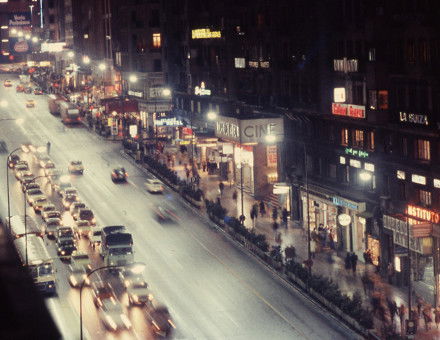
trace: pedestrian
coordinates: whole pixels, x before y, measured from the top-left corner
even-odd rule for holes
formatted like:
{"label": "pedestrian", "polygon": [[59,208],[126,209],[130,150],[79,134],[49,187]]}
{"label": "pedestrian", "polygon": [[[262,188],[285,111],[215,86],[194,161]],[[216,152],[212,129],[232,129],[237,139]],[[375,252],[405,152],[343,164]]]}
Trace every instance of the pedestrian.
{"label": "pedestrian", "polygon": [[47,152],[48,156],[50,153],[51,144],[49,140],[46,145]]}
{"label": "pedestrian", "polygon": [[221,205],[221,200],[219,195],[217,198],[217,204],[220,205]]}
{"label": "pedestrian", "polygon": [[224,185],[222,181],[220,181],[219,186],[220,195],[222,196],[224,189]]}
{"label": "pedestrian", "polygon": [[232,198],[235,202],[237,199],[237,191],[234,190],[233,195],[232,193]]}
{"label": "pedestrian", "polygon": [[286,208],[283,208],[282,213],[282,221],[285,227],[287,228],[288,226],[288,212]]}
{"label": "pedestrian", "polygon": [[244,224],[245,219],[246,219],[244,215],[240,215],[239,220],[242,225]]}
{"label": "pedestrian", "polygon": [[430,324],[432,321],[432,315],[431,308],[428,304],[423,310],[422,312],[425,323],[425,329],[427,332],[430,328]]}
{"label": "pedestrian", "polygon": [[369,290],[369,285],[368,281],[369,279],[367,275],[365,273],[361,278],[362,286],[363,284],[364,293],[367,297],[369,292],[368,288]]}
{"label": "pedestrian", "polygon": [[202,168],[203,172],[206,172],[207,165],[205,161],[203,162],[202,163]]}
{"label": "pedestrian", "polygon": [[252,207],[253,214],[254,214],[256,220],[258,217],[258,204],[256,203],[254,203]]}
{"label": "pedestrian", "polygon": [[356,272],[358,257],[355,253],[352,253],[350,260],[351,260],[351,267],[354,275]]}
{"label": "pedestrian", "polygon": [[406,309],[403,303],[402,303],[398,309],[398,311],[397,312],[400,320],[401,328],[401,333],[403,336],[404,332],[404,323],[406,311]]}
{"label": "pedestrian", "polygon": [[311,258],[315,258],[316,248],[316,241],[312,239],[310,241],[310,252]]}
{"label": "pedestrian", "polygon": [[394,324],[394,318],[396,314],[397,316],[397,309],[398,309],[397,305],[395,301],[387,298],[387,302],[389,311],[390,313],[391,319],[391,323]]}
{"label": "pedestrian", "polygon": [[435,321],[437,329],[439,328],[440,320],[440,309],[438,308],[437,307],[434,311],[435,319]]}
{"label": "pedestrian", "polygon": [[417,303],[417,310],[418,318],[422,317],[421,316],[421,314],[423,303],[423,299],[419,296],[418,295],[416,299]]}
{"label": "pedestrian", "polygon": [[250,216],[252,221],[252,226],[255,227],[255,220],[256,218],[255,213],[253,207],[250,212]]}
{"label": "pedestrian", "polygon": [[264,201],[260,201],[259,205],[260,213],[263,216],[265,216],[266,212]]}
{"label": "pedestrian", "polygon": [[274,207],[272,213],[272,218],[275,222],[277,220],[278,216],[278,211],[277,207]]}
{"label": "pedestrian", "polygon": [[187,182],[188,182],[190,175],[190,170],[188,169],[186,169],[186,174]]}
{"label": "pedestrian", "polygon": [[345,259],[345,269],[349,270],[351,267],[351,253],[349,252],[347,252]]}

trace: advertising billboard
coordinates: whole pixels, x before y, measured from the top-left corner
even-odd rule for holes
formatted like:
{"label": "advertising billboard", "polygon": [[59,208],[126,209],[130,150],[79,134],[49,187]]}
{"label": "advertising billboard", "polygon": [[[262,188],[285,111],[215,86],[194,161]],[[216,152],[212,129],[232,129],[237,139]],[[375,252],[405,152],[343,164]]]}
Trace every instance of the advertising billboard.
{"label": "advertising billboard", "polygon": [[32,32],[31,21],[31,17],[29,12],[18,12],[16,13],[10,13],[8,18],[9,34],[9,49],[11,54],[16,55],[25,54],[31,52],[30,43],[30,36]]}

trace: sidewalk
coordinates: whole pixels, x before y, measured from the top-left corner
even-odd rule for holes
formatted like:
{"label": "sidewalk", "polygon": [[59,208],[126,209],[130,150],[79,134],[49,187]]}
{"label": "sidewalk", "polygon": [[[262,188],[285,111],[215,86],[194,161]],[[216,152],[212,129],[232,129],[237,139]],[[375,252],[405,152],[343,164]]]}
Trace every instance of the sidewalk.
{"label": "sidewalk", "polygon": [[[367,273],[374,281],[374,291],[395,301],[398,307],[403,303],[407,308],[407,288],[393,286],[383,280],[379,275],[374,273],[375,269],[372,265],[366,265],[362,262],[358,261],[356,273],[346,269],[344,259],[345,254],[324,248],[318,249],[313,259],[312,272],[330,278],[339,285],[341,292],[351,296],[357,291],[361,294],[364,305],[372,309],[371,300],[371,292],[365,290],[361,277]],[[287,227],[282,225],[279,217],[278,220],[281,237],[280,243],[276,241],[274,232],[272,228],[273,221],[271,217],[272,209],[266,203],[266,212],[265,216],[258,215],[255,221],[254,229],[257,233],[265,235],[270,247],[280,245],[282,250],[290,246],[295,247],[297,255],[295,259],[298,263],[303,263],[308,257],[307,231],[297,221],[289,221]],[[209,175],[201,170],[197,170],[200,177],[199,188],[203,190],[206,199],[213,201],[220,199],[222,206],[226,208],[228,215],[238,217],[241,213],[241,198],[239,188],[233,184],[224,182],[224,190],[220,196],[218,175]],[[189,181],[193,175],[191,171],[185,170],[190,168],[187,156],[176,159],[172,167],[183,181]],[[417,339],[440,339],[440,331],[432,321],[430,331],[425,331],[425,324],[421,316],[418,326]],[[257,201],[249,194],[244,193],[243,198],[245,225],[251,229],[252,221],[250,217],[251,206]],[[414,282],[414,291],[427,302],[432,293],[429,288],[420,283]],[[394,327],[399,334],[401,327],[399,318],[396,314],[393,320]],[[381,317],[375,316],[375,325],[378,330],[382,327]],[[167,160],[165,155],[161,155],[160,160],[166,165]],[[416,299],[414,295],[413,309],[417,307]],[[386,312],[384,317],[390,319],[390,313]],[[233,192],[237,192],[237,198],[233,199]]]}

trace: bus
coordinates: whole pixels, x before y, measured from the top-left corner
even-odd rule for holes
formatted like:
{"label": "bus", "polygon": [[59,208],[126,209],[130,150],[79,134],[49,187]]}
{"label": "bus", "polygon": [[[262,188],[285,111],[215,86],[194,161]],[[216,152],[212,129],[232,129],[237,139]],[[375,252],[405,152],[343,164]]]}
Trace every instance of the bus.
{"label": "bus", "polygon": [[24,216],[20,215],[15,215],[10,217],[10,223],[9,227],[13,238],[19,238],[25,235],[26,231],[28,235],[33,234],[43,236],[44,232],[41,230],[30,216],[26,216],[26,226],[25,223]]}
{"label": "bus", "polygon": [[38,290],[45,294],[52,295],[56,293],[56,281],[53,260],[50,256],[42,237],[35,234],[29,234],[19,237],[14,240],[14,245],[19,255],[23,265],[27,268]]}

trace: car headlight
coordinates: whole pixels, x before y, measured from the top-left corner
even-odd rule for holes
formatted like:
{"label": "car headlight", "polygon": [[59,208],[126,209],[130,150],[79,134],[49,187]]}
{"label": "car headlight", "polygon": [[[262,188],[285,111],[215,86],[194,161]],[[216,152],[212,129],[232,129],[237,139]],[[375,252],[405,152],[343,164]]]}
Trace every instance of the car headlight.
{"label": "car headlight", "polygon": [[117,326],[113,319],[108,315],[106,313],[105,318],[106,320],[108,325],[110,325],[108,326],[114,330],[118,329],[117,328]]}
{"label": "car headlight", "polygon": [[123,321],[124,324],[127,328],[131,328],[131,322],[128,317],[124,314],[121,314],[120,316],[122,321]]}
{"label": "car headlight", "polygon": [[77,281],[75,277],[72,275],[70,277],[71,282],[75,287],[77,285]]}
{"label": "car headlight", "polygon": [[65,251],[63,249],[61,252],[61,255],[65,255]]}

